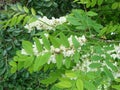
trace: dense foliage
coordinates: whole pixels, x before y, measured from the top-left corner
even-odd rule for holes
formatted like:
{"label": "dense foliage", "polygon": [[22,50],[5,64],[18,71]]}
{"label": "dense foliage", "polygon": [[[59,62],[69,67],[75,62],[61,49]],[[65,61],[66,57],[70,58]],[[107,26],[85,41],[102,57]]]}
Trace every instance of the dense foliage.
{"label": "dense foliage", "polygon": [[2,7],[0,13],[0,75],[0,90],[46,90],[119,90],[120,86],[120,40],[120,21],[119,17],[120,13],[120,0],[13,0],[5,1],[1,3]]}

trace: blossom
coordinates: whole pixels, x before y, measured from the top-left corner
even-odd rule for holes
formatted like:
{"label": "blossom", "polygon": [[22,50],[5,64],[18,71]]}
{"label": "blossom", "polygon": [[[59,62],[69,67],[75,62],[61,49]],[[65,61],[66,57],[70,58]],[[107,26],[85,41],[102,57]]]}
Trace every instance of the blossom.
{"label": "blossom", "polygon": [[117,45],[114,45],[114,49],[112,50],[110,50],[106,53],[110,54],[113,59],[117,59],[115,58],[120,59],[120,43],[117,47]]}
{"label": "blossom", "polygon": [[[78,41],[81,46],[84,45],[85,41],[86,43],[86,39],[84,35],[81,37],[79,37],[75,36],[76,40]],[[70,46],[73,46],[72,37],[74,36],[71,35],[68,39]]]}
{"label": "blossom", "polygon": [[26,51],[24,50],[26,49],[22,49],[21,52],[21,54],[26,55],[28,55]]}
{"label": "blossom", "polygon": [[[38,56],[43,55],[48,52],[50,52],[52,54],[49,59],[48,62],[48,64],[52,63],[56,63],[56,58],[54,57],[58,54],[62,54],[63,55],[64,59],[63,57],[62,63],[63,61],[63,65],[65,63],[65,59],[64,58],[69,57],[71,57],[75,54],[75,50],[72,39],[73,36],[71,35],[68,39],[68,41],[70,45],[69,47],[66,47],[63,45],[62,44],[58,47],[57,48],[52,45],[50,46],[50,50],[47,50],[43,44],[43,40],[41,39],[39,39],[39,41],[43,46],[42,50],[43,49],[40,53],[38,50],[36,44],[36,42],[34,42],[33,47],[33,52],[35,56]],[[80,52],[80,49],[83,44],[84,46],[84,44],[86,40],[84,36],[80,37],[75,36],[76,40],[78,40],[78,41],[80,45],[78,48],[78,52]],[[28,55],[29,55],[27,52],[26,53],[24,49],[22,49],[21,52],[21,54]],[[47,33],[43,34],[47,37],[49,37],[49,34],[45,34]],[[44,19],[46,19],[45,17]]]}
{"label": "blossom", "polygon": [[74,55],[75,50],[73,49],[69,50],[67,50],[62,52],[64,56],[65,57],[69,57]]}
{"label": "blossom", "polygon": [[62,24],[66,22],[66,17],[54,18],[53,16],[52,19],[48,19],[45,15],[44,17],[39,17],[37,21],[36,19],[36,21],[25,25],[24,27],[27,29],[28,29],[28,33],[29,33],[34,29],[32,28],[36,28],[38,30],[55,30],[55,27],[58,25]]}
{"label": "blossom", "polygon": [[52,63],[56,63],[55,54],[54,54],[52,55],[51,55],[47,63],[49,64]]}

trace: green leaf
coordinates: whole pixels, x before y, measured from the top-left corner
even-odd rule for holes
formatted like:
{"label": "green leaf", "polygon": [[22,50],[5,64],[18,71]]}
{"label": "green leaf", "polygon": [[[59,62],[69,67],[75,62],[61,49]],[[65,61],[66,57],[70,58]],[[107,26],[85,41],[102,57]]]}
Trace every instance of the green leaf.
{"label": "green leaf", "polygon": [[60,37],[61,43],[62,44],[66,47],[70,47],[69,46],[68,38],[62,33],[60,33]]}
{"label": "green leaf", "polygon": [[24,68],[27,68],[32,65],[34,60],[34,56],[29,56],[31,57],[28,57],[24,63]]}
{"label": "green leaf", "polygon": [[57,68],[60,69],[63,63],[63,55],[61,54],[57,54],[56,56],[56,60]]}
{"label": "green leaf", "polygon": [[93,83],[91,82],[85,81],[84,86],[87,90],[97,90],[97,89]]}
{"label": "green leaf", "polygon": [[33,51],[33,47],[31,42],[27,41],[24,40],[22,43],[22,45],[24,49],[28,54],[33,55],[34,54]]}
{"label": "green leaf", "polygon": [[117,71],[117,67],[114,66],[113,63],[106,59],[105,61],[108,66],[114,71]]}
{"label": "green leaf", "polygon": [[32,8],[31,7],[31,12],[34,17],[36,15],[36,11]]}
{"label": "green leaf", "polygon": [[10,73],[15,73],[17,70],[17,63],[14,61],[12,61],[8,63],[12,66],[10,71],[12,72]]}
{"label": "green leaf", "polygon": [[16,5],[11,5],[11,7],[10,8],[15,11],[18,11],[18,7],[17,9]]}
{"label": "green leaf", "polygon": [[[28,69],[29,72],[32,73],[34,72],[34,64],[32,64]],[[43,68],[41,67],[39,67],[39,70]]]}
{"label": "green leaf", "polygon": [[65,73],[66,77],[71,78],[77,78],[77,76],[75,72],[71,71],[66,71]]}
{"label": "green leaf", "polygon": [[36,38],[33,38],[36,44],[37,49],[40,53],[42,50],[42,46],[38,38],[34,37]]}
{"label": "green leaf", "polygon": [[29,13],[29,9],[28,8],[24,6],[23,8],[26,13]]}
{"label": "green leaf", "polygon": [[50,50],[50,44],[48,39],[43,35],[42,36],[42,40],[46,49]]}
{"label": "green leaf", "polygon": [[118,2],[116,2],[112,4],[112,9],[116,9],[118,6],[119,5]]}
{"label": "green leaf", "polygon": [[7,26],[8,28],[9,23],[10,25],[11,19],[9,19],[5,25],[3,27],[5,30]]}
{"label": "green leaf", "polygon": [[18,70],[22,69],[24,66],[24,62],[18,62],[17,67]]}
{"label": "green leaf", "polygon": [[12,67],[10,71],[12,72],[10,73],[15,73],[17,71],[17,67]]}
{"label": "green leaf", "polygon": [[11,65],[13,67],[17,67],[17,65],[15,61],[11,61],[10,63],[9,61],[9,65]]}
{"label": "green leaf", "polygon": [[82,24],[78,21],[78,19],[77,18],[70,16],[66,18],[68,19],[67,20],[73,25],[77,25],[77,26]]}
{"label": "green leaf", "polygon": [[51,36],[50,37],[50,41],[51,41],[53,46],[56,48],[60,47],[60,42],[57,42],[59,41],[55,38]]}
{"label": "green leaf", "polygon": [[103,2],[103,0],[98,0],[98,5],[100,6]]}
{"label": "green leaf", "polygon": [[92,11],[88,11],[87,14],[89,16],[97,16],[98,14]]}
{"label": "green leaf", "polygon": [[56,77],[49,77],[49,78],[42,80],[41,81],[42,84],[46,84],[47,85],[54,83],[57,79]]}
{"label": "green leaf", "polygon": [[17,17],[16,16],[12,18],[10,24],[11,27],[15,25],[16,25]]}
{"label": "green leaf", "polygon": [[22,55],[22,54],[18,56],[16,56],[12,59],[17,62],[22,62],[26,61],[29,57],[26,55]]}
{"label": "green leaf", "polygon": [[30,16],[29,21],[28,19],[27,23],[31,23],[37,20],[37,17],[34,16]]}
{"label": "green leaf", "polygon": [[26,16],[24,19],[23,24],[24,25],[30,21],[28,20],[32,17],[29,16]]}
{"label": "green leaf", "polygon": [[116,78],[118,79],[115,79],[115,81],[120,83],[120,78]]}
{"label": "green leaf", "polygon": [[16,25],[17,23],[18,25],[21,21],[21,19],[22,21],[25,16],[25,13],[24,15],[20,15],[17,19]]}
{"label": "green leaf", "polygon": [[51,55],[51,53],[49,52],[47,52],[43,55],[39,55],[41,56],[36,57],[34,65],[34,71],[38,71],[41,66],[47,63]]}
{"label": "green leaf", "polygon": [[83,81],[81,79],[77,79],[76,84],[77,90],[84,90],[83,85]]}
{"label": "green leaf", "polygon": [[96,5],[96,1],[98,0],[92,0],[91,5],[91,7],[94,7]]}
{"label": "green leaf", "polygon": [[110,79],[114,80],[114,77],[111,71],[105,66],[103,67],[104,71],[104,72]]}
{"label": "green leaf", "polygon": [[80,56],[79,52],[76,51],[73,56],[73,58],[76,64],[77,62],[78,64],[80,57]]}
{"label": "green leaf", "polygon": [[76,29],[79,30],[86,30],[87,27],[83,25],[79,25],[81,26],[77,26]]}
{"label": "green leaf", "polygon": [[62,81],[54,85],[57,87],[63,89],[67,88],[71,88],[72,87],[72,83],[69,81]]}
{"label": "green leaf", "polygon": [[59,72],[58,70],[54,72],[50,72],[49,77],[48,78],[41,81],[42,84],[47,84],[48,85],[54,83],[57,79],[61,77],[61,72]]}
{"label": "green leaf", "polygon": [[[72,10],[73,15],[74,14],[76,21],[81,21],[80,20],[80,18],[84,17],[82,15],[86,13],[81,9],[80,10],[78,9],[74,9],[76,10]],[[79,22],[79,23],[80,23],[81,22]]]}
{"label": "green leaf", "polygon": [[65,64],[66,68],[70,68],[71,61],[70,57],[66,57],[65,60]]}
{"label": "green leaf", "polygon": [[90,60],[95,61],[96,61],[104,59],[100,56],[98,55],[95,55],[91,56]]}
{"label": "green leaf", "polygon": [[103,54],[105,52],[101,49],[103,48],[99,45],[94,47],[95,51],[95,53]]}
{"label": "green leaf", "polygon": [[77,48],[81,45],[80,44],[74,36],[73,35],[72,40],[73,44],[76,50],[77,49],[79,49]]}
{"label": "green leaf", "polygon": [[97,68],[101,67],[101,63],[92,63],[88,66],[91,68]]}
{"label": "green leaf", "polygon": [[18,3],[17,2],[17,6],[20,11],[24,11],[23,10],[22,6]]}
{"label": "green leaf", "polygon": [[112,88],[116,90],[120,90],[120,85],[112,85]]}
{"label": "green leaf", "polygon": [[91,0],[87,0],[86,6],[88,9],[91,5]]}

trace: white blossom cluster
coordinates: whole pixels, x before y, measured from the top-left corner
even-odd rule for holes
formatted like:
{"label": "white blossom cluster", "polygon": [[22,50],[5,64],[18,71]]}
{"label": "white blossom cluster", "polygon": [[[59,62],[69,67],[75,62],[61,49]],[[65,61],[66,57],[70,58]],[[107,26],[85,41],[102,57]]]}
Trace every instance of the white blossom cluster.
{"label": "white blossom cluster", "polygon": [[29,34],[33,29],[34,28],[36,28],[38,30],[55,30],[55,27],[58,25],[62,24],[66,22],[66,17],[54,18],[53,16],[52,19],[48,19],[45,15],[44,17],[37,18],[39,19],[37,20],[36,21],[31,23],[24,26],[27,30],[28,29]]}
{"label": "white blossom cluster", "polygon": [[83,71],[83,72],[96,71],[99,69],[95,68],[94,69],[89,67],[91,65],[89,64],[95,63],[99,63],[96,61],[91,61],[88,59],[84,59],[81,63],[80,61],[75,65],[77,66],[74,66],[72,70],[74,71],[79,70]]}
{"label": "white blossom cluster", "polygon": [[[103,71],[103,67],[105,66],[109,69],[110,69],[112,73],[114,78],[116,79],[120,77],[120,73],[120,69],[118,69],[119,71],[116,72],[114,71],[107,65],[105,61],[101,62],[100,60],[96,61],[91,61],[90,59],[90,55],[92,54],[86,54],[81,56],[82,62],[79,61],[76,65],[75,67],[74,65],[72,71],[80,71],[78,70],[85,72],[89,72],[93,71],[94,72],[99,71],[97,70]],[[101,67],[97,68],[90,68],[90,64],[92,64],[93,63],[101,63]],[[110,85],[111,84],[111,80],[109,78],[107,82],[106,83],[105,85],[104,83],[104,89],[107,90],[108,90],[108,88]],[[102,85],[98,86],[97,90],[102,90],[102,86],[100,86]],[[116,61],[115,63],[113,63],[114,66],[118,66],[117,65]],[[103,57],[105,58],[104,55]]]}
{"label": "white blossom cluster", "polygon": [[[77,66],[74,66],[72,70],[75,71],[75,70],[79,70],[87,72],[92,71],[97,71],[97,68],[95,69],[88,67],[91,65],[89,64],[96,63],[100,63],[101,65],[101,67],[99,68],[102,72],[103,71],[103,67],[105,66],[112,71],[115,78],[116,78],[120,77],[120,73],[116,72],[115,72],[107,65],[106,61],[95,60],[94,62],[94,60],[90,60],[90,57],[96,55],[94,56],[99,56],[104,58],[105,60],[107,56],[103,53],[104,54],[95,53],[93,49],[93,46],[90,47],[91,52],[84,54],[79,58],[83,61],[80,62],[80,61],[75,65]],[[119,60],[120,56],[120,45],[118,46],[114,46],[115,49],[107,52],[110,56],[114,58],[118,58]],[[112,64],[117,67],[117,62],[113,62]],[[115,52],[115,54],[112,53]]]}
{"label": "white blossom cluster", "polygon": [[[71,35],[68,39],[69,44],[70,46],[68,48],[61,44],[59,48],[55,48],[52,44],[50,47],[50,50],[48,50],[44,47],[42,39],[39,39],[40,42],[43,46],[43,51],[41,52],[38,51],[36,45],[36,44],[34,41],[33,47],[33,51],[35,56],[43,55],[47,52],[51,52],[52,54],[49,59],[48,62],[48,64],[52,63],[56,63],[56,54],[60,53],[63,54],[64,58],[67,57],[72,57],[74,55],[75,51],[74,44],[73,46],[72,37],[74,36]],[[80,44],[78,49],[76,50],[79,52],[80,52],[81,46],[84,45],[85,41],[86,43],[86,39],[84,35],[81,37],[79,37],[75,36],[76,39],[79,43]],[[28,55],[26,51],[23,49],[21,50],[21,54]],[[46,34],[45,36],[47,37],[50,36]],[[63,65],[65,61],[63,58]]]}
{"label": "white blossom cluster", "polygon": [[111,55],[112,58],[116,59],[120,59],[120,43],[117,47],[117,45],[114,45],[114,50],[111,50],[107,52],[107,53]]}
{"label": "white blossom cluster", "polygon": [[[95,53],[92,54],[88,53],[84,55],[82,55],[80,59],[83,61],[81,63],[80,61],[75,65],[77,66],[74,66],[72,70],[74,71],[79,70],[87,72],[92,71],[97,71],[97,68],[93,69],[94,68],[90,68],[90,64],[95,63],[100,63],[101,65],[100,69],[99,67],[98,69],[102,71],[103,71],[103,67],[105,66],[114,73],[114,77],[118,78],[119,76],[120,78],[120,73],[115,72],[107,65],[106,61],[95,60],[94,62],[94,60],[90,60],[90,56],[93,55],[97,55],[98,56],[100,55]],[[113,62],[113,65],[117,67],[117,62]],[[105,58],[107,57],[103,54],[99,56],[102,56],[101,57]],[[120,72],[120,71],[119,70],[119,72]]]}
{"label": "white blossom cluster", "polygon": [[[92,61],[90,60],[90,56],[93,55],[100,56],[104,58],[105,60],[107,56],[104,54],[100,54],[94,53],[93,49],[92,51],[93,46],[92,48],[91,46],[91,52],[84,55],[82,55],[80,59],[83,60],[81,62],[79,61],[76,65],[75,67],[74,65],[72,70],[75,71],[79,70],[85,72],[89,72],[93,71],[94,72],[99,70],[104,71],[103,67],[105,66],[110,70],[111,70],[112,73],[114,78],[116,78],[114,79],[120,78],[120,68],[118,68],[117,66],[117,62],[113,62],[112,64],[116,67],[117,67],[117,71],[118,70],[117,72],[112,70],[110,67],[110,66],[107,65],[106,61],[99,61],[101,60]],[[112,57],[115,59],[118,58],[116,59],[120,59],[120,44],[117,46],[115,45],[113,50],[107,51],[109,52],[105,52],[107,53]],[[92,64],[93,63],[101,63],[101,67],[97,68],[93,69],[95,68],[90,68],[90,64]],[[112,80],[108,80],[107,84],[104,85],[105,90],[107,90],[110,85],[111,81]],[[102,86],[99,86],[97,90],[102,90]]]}
{"label": "white blossom cluster", "polygon": [[[111,80],[109,78],[108,80],[104,80],[104,90],[108,90],[108,86],[109,88],[111,84]],[[103,90],[103,85],[99,85],[97,89],[98,90]]]}

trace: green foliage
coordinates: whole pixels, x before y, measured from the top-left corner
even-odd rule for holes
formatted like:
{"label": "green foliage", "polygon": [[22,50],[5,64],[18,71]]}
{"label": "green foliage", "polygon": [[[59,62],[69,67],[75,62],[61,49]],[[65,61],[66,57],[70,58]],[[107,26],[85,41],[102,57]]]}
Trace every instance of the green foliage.
{"label": "green foliage", "polygon": [[[38,77],[36,78],[37,75],[33,74],[35,75],[30,75],[28,72],[24,71],[18,72],[20,73],[15,73],[16,72],[16,68],[15,70],[17,63],[16,66],[14,62],[10,63],[14,66],[13,67],[11,70],[15,74],[11,75],[10,71],[10,67],[8,62],[10,62],[10,61],[14,55],[17,50],[21,48],[21,41],[24,40],[31,40],[31,36],[22,28],[21,27],[17,28],[13,27],[11,28],[9,28],[5,30],[0,30],[0,82],[1,88],[6,89],[18,89],[33,88],[36,83],[39,79],[37,79]],[[26,80],[28,81],[32,81],[30,82],[26,82]],[[28,63],[27,61],[26,65]],[[31,86],[28,85],[32,84],[31,85]],[[23,62],[22,64],[24,65]],[[34,86],[33,84],[34,82]],[[23,37],[24,36],[26,37]],[[20,67],[19,68],[20,70]],[[35,79],[32,79],[33,78]]]}
{"label": "green foliage", "polygon": [[8,17],[8,20],[5,20],[0,22],[2,25],[1,29],[6,29],[7,27],[11,27],[16,26],[20,24],[24,26],[26,24],[36,20],[37,19],[35,10],[32,8],[31,7],[31,12],[27,7],[23,6],[25,7],[20,6],[22,5],[18,3],[14,5],[11,5],[7,8],[10,8],[11,11],[9,11],[13,13],[12,14],[9,19]]}
{"label": "green foliage", "polygon": [[[50,45],[51,47],[50,42],[52,45],[51,40],[48,39],[50,38],[46,38],[42,33],[42,38],[44,49],[42,49],[39,52],[39,54],[37,57],[36,54],[33,52],[35,52],[33,48],[33,44],[28,41],[22,41],[22,45],[23,49],[22,50],[17,52],[16,54],[18,55],[13,58],[13,61],[10,62],[10,64],[13,68],[15,72],[15,69],[17,72],[17,69],[27,68],[29,72],[30,71],[31,72],[38,71],[43,67],[44,67],[45,64],[47,64],[49,59],[51,55],[52,54],[50,48],[51,50]],[[61,53],[59,52],[61,51],[54,51],[56,60],[56,65],[53,66],[56,67],[59,69],[64,65],[63,63],[63,59],[66,57]],[[59,45],[64,45],[65,47],[67,46],[67,48],[71,46],[69,46],[68,47],[69,43],[66,36],[62,33],[59,35],[61,37],[59,38],[63,40],[60,41],[64,40],[64,42],[60,42],[62,43]],[[75,43],[77,42],[77,43],[79,42],[75,39],[74,35],[73,37],[76,41],[73,40],[72,42],[73,42],[75,46],[74,46],[76,49],[76,53],[72,56],[74,57],[73,59],[76,61],[73,62],[77,63],[77,61],[74,59],[79,58],[79,56],[77,52],[78,47],[79,49],[80,44],[76,47]],[[69,65],[71,61],[70,62],[66,61],[65,64],[67,67],[71,67]],[[41,44],[37,44],[35,44],[37,48],[38,47],[40,46],[38,45],[40,45],[41,48]],[[46,47],[47,52],[44,53],[44,50]],[[38,41],[38,38],[34,38],[35,43],[37,39]],[[58,38],[55,38],[54,36],[54,40],[57,41]],[[72,59],[73,58],[72,57],[68,58],[67,60],[70,60],[70,58]],[[18,64],[19,68],[15,66],[17,66],[16,64]],[[63,39],[64,37],[66,39]],[[56,44],[55,41],[54,44]],[[30,63],[27,63],[28,61]],[[49,36],[51,37],[50,34]],[[39,43],[41,42],[36,42]],[[59,46],[58,48],[60,48]],[[39,48],[37,49],[39,50]],[[13,62],[14,64],[12,64]],[[68,41],[65,41],[66,40]],[[27,64],[27,67],[26,65]]]}
{"label": "green foliage", "polygon": [[[10,64],[12,66],[13,70],[18,70],[18,67],[17,69],[16,64],[20,65],[18,64],[22,62],[23,63],[32,61],[29,63],[25,64],[21,64],[21,69],[24,68],[28,67],[27,68],[29,72],[43,71],[45,72],[50,70],[50,72],[56,68],[55,72],[59,72],[59,75],[56,73],[52,74],[49,75],[51,76],[41,82],[42,83],[47,85],[55,83],[58,79],[60,81],[54,85],[54,87],[64,89],[71,89],[73,88],[77,90],[81,90],[85,89],[90,90],[88,89],[96,90],[101,83],[108,80],[114,80],[113,72],[119,71],[115,65],[113,65],[114,60],[110,57],[110,55],[106,53],[106,48],[108,52],[108,50],[112,50],[112,46],[109,46],[109,44],[105,47],[101,47],[106,44],[104,44],[100,46],[96,45],[91,49],[90,45],[86,43],[87,44],[82,47],[82,50],[84,50],[84,47],[88,47],[88,49],[86,48],[87,49],[85,53],[81,52],[78,53],[77,51],[79,47],[80,46],[75,44],[79,42],[74,37],[72,41],[75,49],[76,50],[73,56],[67,58],[62,54],[58,51],[57,51],[55,55],[56,59],[56,63],[52,63],[55,65],[51,68],[46,68],[48,69],[44,71],[42,68],[44,68],[47,66],[49,67],[53,64],[51,63],[48,64],[48,62],[52,54],[49,50],[51,50],[46,48],[48,51],[42,55],[40,54],[36,57],[35,55],[28,52],[25,52],[28,54],[24,55],[19,53],[14,57],[13,61],[10,62]],[[82,59],[81,56],[91,51],[90,56],[86,57],[89,58],[91,62],[88,67],[92,70],[90,72],[89,69],[85,72],[81,70],[83,69],[76,69],[75,71],[69,70],[70,68],[74,67],[77,63],[81,62],[80,60],[82,60],[83,63],[86,59]],[[44,46],[42,47],[46,47],[45,44],[47,42],[51,43],[50,44],[51,47],[52,45],[51,40],[48,39],[50,38],[46,38],[46,40],[43,43]],[[71,62],[66,61],[63,63],[64,58],[66,60],[72,61],[72,64],[68,65]],[[68,38],[62,33],[61,32],[60,36],[62,35],[65,38]],[[94,53],[100,57],[101,58],[95,57]],[[44,38],[42,33],[42,40],[44,40],[45,39],[45,35]],[[35,58],[34,61],[31,60],[28,58]],[[62,69],[64,70],[64,72],[60,72],[58,71]],[[62,38],[60,37],[58,36],[57,38],[53,38],[55,39]],[[98,70],[97,72],[98,72],[96,76],[95,72],[96,73],[96,70]],[[65,76],[61,77],[62,73]],[[62,45],[66,46],[66,43],[65,45],[61,43]],[[39,53],[41,53],[45,50],[43,50]],[[29,42],[30,45],[28,46],[31,46],[31,43]],[[29,50],[34,50],[32,49],[28,49]],[[104,55],[105,55],[105,57],[101,56]],[[26,61],[29,59],[30,60],[30,61]],[[82,63],[80,66],[82,67]],[[95,41],[98,43],[100,42]],[[27,49],[24,48],[26,51]],[[63,67],[66,66],[67,64],[67,67]],[[50,34],[49,37],[51,37]],[[68,40],[66,39],[67,41],[68,43]],[[28,43],[28,42],[29,41],[25,42]],[[17,59],[14,58],[18,57],[17,58]],[[11,64],[11,63],[15,63],[13,64]],[[59,76],[57,77],[56,77],[57,75]],[[95,81],[95,82],[92,81],[96,80]],[[28,48],[30,47],[25,47]],[[28,56],[31,55],[33,56]],[[52,37],[54,37],[53,35]],[[59,48],[58,46],[57,48]],[[18,62],[16,63],[14,62]],[[35,63],[31,63],[33,62]],[[97,77],[97,81],[96,79]],[[99,80],[100,78],[100,82]],[[104,83],[103,85],[105,85]],[[55,42],[54,43],[55,45]]]}
{"label": "green foliage", "polygon": [[92,32],[100,32],[100,30],[102,27],[102,25],[98,24],[88,16],[96,16],[97,14],[91,11],[87,12],[85,12],[82,10],[73,10],[71,15],[68,16],[67,19],[69,23],[75,26],[75,29],[83,31],[85,31],[89,30],[90,34]]}
{"label": "green foliage", "polygon": [[[99,34],[99,36],[104,36],[109,39],[119,39],[120,37],[119,38],[120,33],[119,28],[120,30],[120,24],[112,25],[114,24],[109,24],[103,28]],[[117,37],[116,38],[116,36],[117,36]]]}
{"label": "green foliage", "polygon": [[80,6],[74,3],[70,0],[29,0],[23,1],[25,0],[21,0],[19,1],[23,4],[21,5],[24,5],[30,8],[31,7],[32,7],[38,12],[36,13],[43,16],[44,15],[48,17],[48,18],[55,17],[59,17],[65,15],[67,14],[65,13],[69,13],[73,8],[77,8],[80,7]]}
{"label": "green foliage", "polygon": [[100,6],[103,2],[105,0],[74,0],[74,2],[76,2],[80,4],[85,4],[87,8],[92,7],[94,7],[96,5]]}
{"label": "green foliage", "polygon": [[[14,90],[12,89],[25,90],[85,90],[97,90],[99,87],[99,90],[113,90],[111,89],[119,90],[120,86],[120,82],[118,74],[119,70],[120,63],[118,58],[111,57],[112,55],[114,56],[119,50],[117,52],[115,51],[109,54],[108,52],[115,49],[119,48],[115,46],[114,41],[117,45],[119,41],[115,41],[120,39],[119,25],[120,19],[118,19],[119,15],[120,2],[117,0],[74,0],[74,2],[67,0],[29,0],[21,0],[22,5],[19,3],[6,7],[6,9],[0,12],[0,46],[0,78],[1,82],[0,83],[0,89],[7,89]],[[50,18],[53,16],[58,17],[65,14],[70,12],[72,8],[81,8],[81,10],[77,9],[73,9],[71,14],[67,15],[67,22],[57,27],[55,32],[51,31],[46,33],[49,33],[49,37],[46,37],[43,31],[35,31],[36,29],[32,32],[28,34],[26,30],[23,28],[25,24],[32,22],[36,20],[38,15],[44,16],[45,15]],[[69,56],[64,56],[64,50],[58,50],[61,46],[65,47],[68,51],[70,48],[74,47],[74,54]],[[79,40],[75,37],[83,35],[83,34],[87,37],[87,41],[84,45],[80,47],[83,42],[79,43]],[[55,56],[56,62],[50,61],[49,60],[53,54]],[[68,37],[72,35],[71,43],[73,43],[72,47],[69,42]],[[56,49],[52,51],[51,50],[52,45]],[[23,48],[21,51],[18,49]],[[14,55],[16,51],[16,56]],[[26,71],[28,69],[29,73]]]}
{"label": "green foliage", "polygon": [[84,90],[83,87],[83,83],[81,79],[78,79],[76,82],[76,86],[78,90]]}
{"label": "green foliage", "polygon": [[120,9],[120,2],[114,2],[112,5],[112,9]]}

